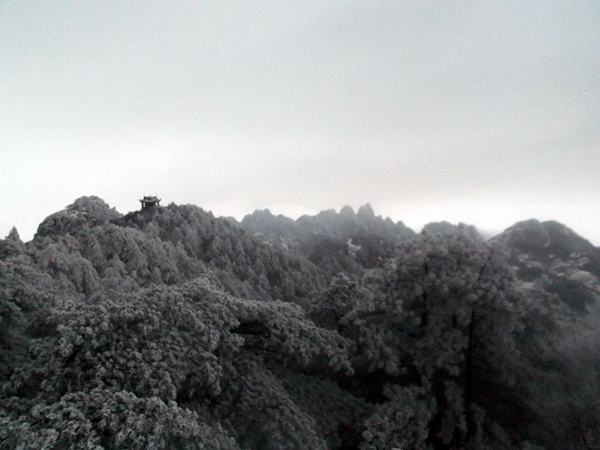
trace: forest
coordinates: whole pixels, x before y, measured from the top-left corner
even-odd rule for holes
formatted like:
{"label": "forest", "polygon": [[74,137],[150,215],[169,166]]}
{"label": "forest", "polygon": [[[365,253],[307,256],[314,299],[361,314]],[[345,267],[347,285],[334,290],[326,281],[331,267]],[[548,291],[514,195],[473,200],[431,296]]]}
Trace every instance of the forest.
{"label": "forest", "polygon": [[83,197],[43,220],[31,242],[23,242],[15,228],[0,243],[0,449],[179,449],[238,450],[320,449],[401,450],[478,449],[600,449],[600,250],[559,222],[530,220],[518,223],[493,238],[484,239],[473,226],[443,222],[427,224],[420,233],[376,214],[368,203],[355,211],[348,206],[293,220],[263,209],[242,219],[219,218],[197,206],[172,204],[121,214],[97,196]]}

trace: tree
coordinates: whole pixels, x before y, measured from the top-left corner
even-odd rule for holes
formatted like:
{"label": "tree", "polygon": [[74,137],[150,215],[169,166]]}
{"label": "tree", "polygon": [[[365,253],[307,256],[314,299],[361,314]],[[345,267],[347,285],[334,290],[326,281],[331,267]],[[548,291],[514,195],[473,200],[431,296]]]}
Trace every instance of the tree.
{"label": "tree", "polygon": [[[32,446],[94,448],[99,445],[109,448],[147,448],[151,442],[158,448],[237,448],[233,436],[240,442],[264,442],[265,448],[280,448],[286,442],[306,443],[306,448],[325,448],[324,440],[316,433],[314,420],[296,406],[279,382],[263,364],[267,360],[296,367],[310,366],[314,370],[351,370],[348,358],[350,343],[335,333],[318,327],[307,318],[299,306],[278,301],[264,302],[238,299],[217,290],[204,278],[178,286],[157,286],[129,293],[110,292],[110,296],[101,293],[83,300],[75,298],[58,303],[46,320],[47,336],[32,343],[30,360],[17,367],[2,391],[4,405],[0,412],[6,431],[0,438],[10,442],[30,442]],[[254,418],[250,423],[244,421],[252,411]],[[240,419],[228,422],[229,414]]]}
{"label": "tree", "polygon": [[369,294],[369,291],[361,287],[359,283],[341,272],[340,274],[332,278],[328,287],[313,298],[309,309],[309,313],[311,317],[315,322],[324,327],[330,329],[338,329],[340,325],[340,320],[358,304],[363,303]]}
{"label": "tree", "polygon": [[544,410],[544,421],[536,432],[541,439],[546,442],[549,448],[570,448],[578,450],[600,449],[600,309],[596,306],[588,317],[578,320],[569,327],[569,333],[565,333],[562,340],[558,344],[546,371],[537,380],[535,394],[536,407]]}
{"label": "tree", "polygon": [[409,412],[404,404],[396,407],[401,412],[397,426],[402,429],[404,421],[418,421],[412,445],[418,448],[427,444],[437,448],[472,445],[492,435],[492,439],[498,438],[492,427],[495,397],[509,391],[518,359],[517,336],[524,326],[520,312],[527,299],[520,288],[501,248],[473,242],[464,235],[430,236],[401,245],[397,257],[372,277],[371,286],[375,293],[357,305],[340,322],[352,330],[358,343],[360,364],[367,364],[370,371],[382,371],[396,384],[414,386],[407,391],[395,389],[385,391],[393,404],[409,397],[416,410]]}
{"label": "tree", "polygon": [[5,240],[0,239],[0,260],[6,259],[11,256],[16,256],[25,253],[25,246],[23,242],[20,237],[16,227],[12,227],[11,231],[10,231]]}

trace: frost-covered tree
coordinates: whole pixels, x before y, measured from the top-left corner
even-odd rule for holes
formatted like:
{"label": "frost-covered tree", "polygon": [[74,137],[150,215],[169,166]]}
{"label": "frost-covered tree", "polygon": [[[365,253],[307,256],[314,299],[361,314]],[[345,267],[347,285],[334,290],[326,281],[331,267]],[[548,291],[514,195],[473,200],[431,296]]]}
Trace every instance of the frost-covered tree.
{"label": "frost-covered tree", "polygon": [[[238,299],[214,289],[207,280],[200,280],[174,287],[158,286],[126,294],[111,293],[110,297],[100,293],[85,300],[74,300],[55,306],[45,321],[46,335],[32,343],[30,360],[17,367],[3,388],[4,406],[0,415],[8,431],[4,436],[7,442],[31,441],[33,446],[48,442],[48,448],[65,445],[82,448],[89,445],[106,445],[110,448],[143,448],[156,440],[156,448],[167,448],[175,442],[182,442],[183,448],[217,448],[213,442],[202,444],[206,429],[217,430],[216,441],[233,442],[232,437],[242,442],[265,441],[266,448],[298,448],[300,442],[308,448],[325,448],[324,441],[315,430],[314,418],[299,410],[279,382],[263,365],[264,360],[296,367],[310,367],[314,370],[351,372],[348,358],[350,343],[335,333],[318,327],[308,319],[300,306],[282,302],[262,302]],[[164,413],[175,422],[156,430],[158,416]],[[114,411],[98,402],[103,395],[110,406],[114,397]],[[136,437],[146,429],[150,437]],[[98,421],[98,414],[106,414],[107,419]],[[251,414],[255,415],[251,423],[244,422]],[[262,437],[252,437],[262,428]],[[268,406],[277,402],[277,411]],[[240,419],[228,422],[229,415]]]}
{"label": "frost-covered tree", "polygon": [[582,318],[569,327],[570,332],[564,334],[556,349],[548,369],[541,373],[532,389],[535,395],[530,398],[534,407],[543,410],[542,420],[532,432],[551,449],[568,448],[583,450],[600,448],[600,310],[596,306],[588,317]]}
{"label": "frost-covered tree", "polygon": [[[84,197],[43,221],[33,241],[24,244],[14,229],[0,244],[0,449],[30,448],[157,449],[444,449],[453,448],[588,449],[597,447],[598,411],[598,313],[591,313],[588,319],[566,314],[556,296],[544,291],[544,283],[525,283],[517,280],[501,246],[470,239],[459,229],[449,233],[429,233],[409,242],[404,239],[380,240],[382,229],[398,234],[393,223],[378,226],[370,208],[360,208],[358,216],[346,207],[335,221],[329,212],[305,229],[312,238],[308,254],[260,240],[237,227],[236,222],[220,219],[196,206],[172,204],[148,214],[136,212],[122,216],[97,197]],[[360,221],[372,235],[349,236]],[[324,231],[332,240],[314,239],[314,229]],[[305,256],[318,257],[319,266]]]}
{"label": "frost-covered tree", "polygon": [[16,256],[25,253],[25,245],[21,239],[16,227],[12,227],[9,233],[4,240],[0,239],[0,260],[6,259],[11,256]]}
{"label": "frost-covered tree", "polygon": [[312,318],[323,327],[331,329],[336,329],[341,328],[340,320],[349,312],[358,305],[364,303],[369,297],[370,291],[362,287],[359,282],[351,278],[343,273],[341,273],[332,278],[328,287],[313,298],[311,304],[309,311]]}
{"label": "frost-covered tree", "polygon": [[[415,406],[412,412],[398,404],[398,427],[409,426],[414,430],[409,447],[420,448],[427,444],[439,448],[470,445],[480,442],[494,434],[493,421],[497,398],[503,398],[514,379],[519,357],[518,335],[524,328],[522,316],[523,305],[528,301],[515,279],[501,248],[476,243],[462,235],[437,236],[433,235],[402,245],[396,258],[368,280],[375,293],[359,304],[341,320],[342,325],[353,329],[359,348],[358,363],[369,367],[371,371],[382,371],[401,385],[415,385],[419,390],[389,390],[385,392],[392,402],[408,397]],[[380,439],[371,433],[371,439]]]}
{"label": "frost-covered tree", "polygon": [[44,327],[41,323],[48,312],[61,298],[59,284],[49,275],[40,271],[29,257],[25,255],[0,260],[0,382],[12,374],[13,370],[29,359],[27,349],[30,343],[30,337],[41,331]]}

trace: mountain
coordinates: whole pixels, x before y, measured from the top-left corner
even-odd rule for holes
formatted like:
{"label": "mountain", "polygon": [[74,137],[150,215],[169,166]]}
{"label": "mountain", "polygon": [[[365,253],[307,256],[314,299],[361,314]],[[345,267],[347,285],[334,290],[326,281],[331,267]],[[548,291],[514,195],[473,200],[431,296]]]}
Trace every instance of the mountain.
{"label": "mountain", "polygon": [[69,205],[64,209],[53,214],[44,219],[38,227],[35,237],[38,239],[47,236],[52,236],[70,233],[81,233],[82,230],[88,230],[92,227],[109,223],[123,216],[97,196],[80,197],[73,204]]}
{"label": "mountain", "polygon": [[483,242],[484,238],[480,235],[475,226],[462,223],[455,225],[445,221],[433,222],[426,224],[423,228],[422,233],[427,234],[436,234],[440,235],[449,234],[464,234],[475,242]]}
{"label": "mountain", "polygon": [[321,212],[314,216],[305,215],[295,220],[280,215],[275,216],[268,210],[258,210],[244,217],[239,226],[250,234],[280,248],[290,251],[308,259],[332,274],[339,272],[359,273],[363,268],[373,268],[392,255],[392,249],[396,243],[416,238],[416,233],[401,222],[394,223],[390,218],[383,219],[380,215],[376,217],[370,203],[360,207],[356,213],[350,206],[344,206],[339,213],[332,209]]}
{"label": "mountain", "polygon": [[156,283],[177,284],[201,275],[209,276],[231,294],[244,298],[259,299],[283,299],[300,302],[311,293],[325,286],[326,275],[315,265],[306,259],[257,239],[227,220],[215,217],[197,206],[171,204],[167,206],[143,211],[135,211],[123,216],[97,197],[82,197],[64,209],[46,218],[40,225],[32,243],[38,250],[49,249],[62,253],[65,259],[83,258],[91,262],[100,280],[114,269],[131,282],[143,287]]}
{"label": "mountain", "polygon": [[600,447],[600,382],[596,373],[600,362],[600,250],[562,224],[533,220],[517,223],[486,243],[473,226],[440,222],[428,223],[420,234],[375,214],[368,203],[355,211],[347,206],[294,220],[259,210],[241,220],[216,217],[198,206],[169,204],[121,214],[97,196],[83,197],[43,220],[31,242],[23,242],[15,228],[0,243],[0,449],[37,448],[122,448],[255,450],[408,448],[441,450],[449,448],[580,449]]}
{"label": "mountain", "polygon": [[595,247],[589,242],[564,225],[554,221],[541,222],[535,219],[517,223],[489,241],[504,244],[510,251],[509,261],[517,270],[517,275],[522,281],[536,286],[556,295],[574,311],[583,312],[600,301],[600,248]]}

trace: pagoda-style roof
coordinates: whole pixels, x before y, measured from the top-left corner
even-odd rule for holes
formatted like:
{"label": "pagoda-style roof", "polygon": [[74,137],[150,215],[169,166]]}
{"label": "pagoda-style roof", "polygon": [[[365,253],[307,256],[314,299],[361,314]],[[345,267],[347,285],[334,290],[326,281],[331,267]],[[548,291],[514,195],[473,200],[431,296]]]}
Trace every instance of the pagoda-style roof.
{"label": "pagoda-style roof", "polygon": [[155,196],[144,196],[143,199],[138,200],[143,203],[157,203],[161,201],[161,199],[160,199]]}

